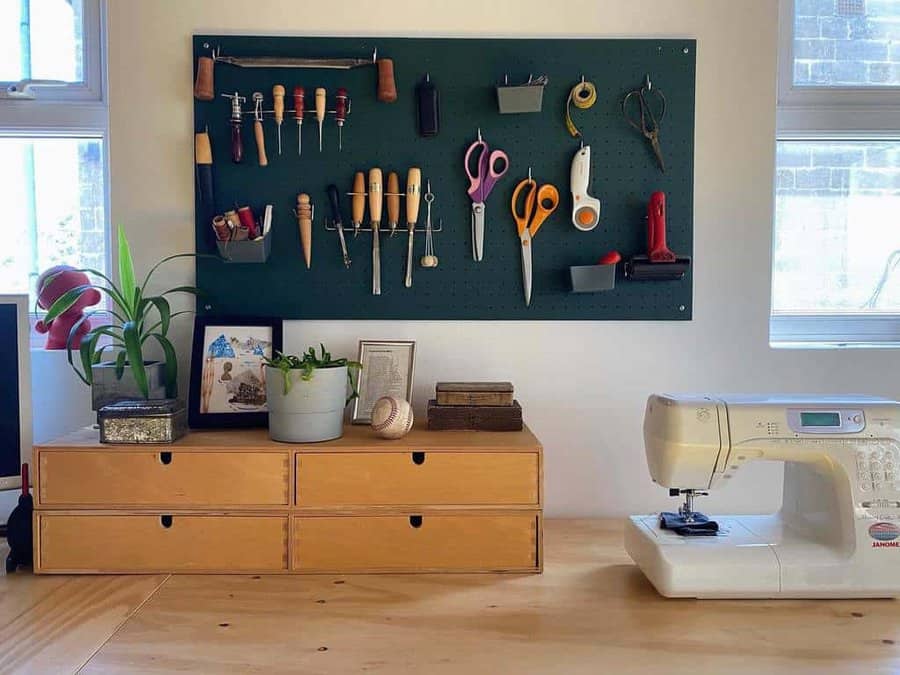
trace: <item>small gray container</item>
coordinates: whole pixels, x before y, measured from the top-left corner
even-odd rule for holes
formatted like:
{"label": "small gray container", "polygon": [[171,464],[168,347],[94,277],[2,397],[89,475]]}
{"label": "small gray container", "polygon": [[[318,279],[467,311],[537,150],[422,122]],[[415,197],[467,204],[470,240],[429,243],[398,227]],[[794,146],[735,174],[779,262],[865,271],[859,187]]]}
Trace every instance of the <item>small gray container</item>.
{"label": "small gray container", "polygon": [[100,443],[129,444],[171,444],[187,433],[187,418],[185,405],[182,401],[174,399],[157,399],[153,400],[136,400],[122,401],[105,406],[99,411]]}
{"label": "small gray container", "polygon": [[571,287],[571,293],[588,293],[611,290],[615,288],[616,264],[603,264],[601,265],[573,266],[569,268]]}
{"label": "small gray container", "polygon": [[501,114],[541,112],[544,85],[522,85],[518,86],[496,86],[499,111]]}
{"label": "small gray container", "polygon": [[268,260],[271,250],[271,232],[261,238],[253,240],[231,241],[216,241],[219,253],[224,261],[234,263],[263,263]]}

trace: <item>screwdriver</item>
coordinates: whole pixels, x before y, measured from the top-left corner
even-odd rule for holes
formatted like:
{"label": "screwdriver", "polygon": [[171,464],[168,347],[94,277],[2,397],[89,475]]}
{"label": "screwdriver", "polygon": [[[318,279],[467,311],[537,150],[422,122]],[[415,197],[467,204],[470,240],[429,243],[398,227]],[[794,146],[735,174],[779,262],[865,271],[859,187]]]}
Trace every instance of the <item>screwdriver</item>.
{"label": "screwdriver", "polygon": [[260,167],[265,167],[268,163],[266,154],[262,123],[263,117],[262,109],[263,95],[259,92],[254,92],[252,98],[254,105],[254,134],[258,152],[258,163]]}
{"label": "screwdriver", "polygon": [[274,119],[277,127],[278,149],[278,154],[281,155],[282,151],[281,126],[283,121],[285,89],[281,84],[275,84],[272,91],[274,104]]}
{"label": "screwdriver", "polygon": [[337,89],[336,94],[336,108],[335,112],[339,135],[339,151],[342,151],[342,128],[346,120],[348,97],[347,90],[342,87]]}
{"label": "screwdriver", "polygon": [[304,106],[304,88],[300,86],[295,86],[293,90],[294,111],[294,115],[297,122],[298,134],[298,156],[302,156],[302,129]]}
{"label": "screwdriver", "polygon": [[322,151],[322,142],[323,124],[326,113],[326,90],[320,87],[315,89],[315,112],[319,128],[319,150]]}
{"label": "screwdriver", "polygon": [[412,286],[412,278],[414,235],[417,222],[420,203],[421,187],[421,171],[418,167],[413,167],[408,170],[406,193],[406,214],[408,233],[408,241],[407,262],[405,282],[405,286],[408,288]]}

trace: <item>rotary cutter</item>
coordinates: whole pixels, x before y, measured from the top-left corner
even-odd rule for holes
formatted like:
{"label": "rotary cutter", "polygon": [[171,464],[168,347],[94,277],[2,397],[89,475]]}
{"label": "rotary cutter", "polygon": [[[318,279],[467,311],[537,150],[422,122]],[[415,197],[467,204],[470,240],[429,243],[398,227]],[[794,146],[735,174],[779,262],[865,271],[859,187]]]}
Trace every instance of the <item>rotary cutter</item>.
{"label": "rotary cutter", "polygon": [[577,229],[583,231],[589,231],[595,228],[599,223],[600,201],[588,194],[588,189],[590,177],[590,146],[582,145],[573,158],[571,166],[570,179],[570,185],[573,201],[572,222]]}

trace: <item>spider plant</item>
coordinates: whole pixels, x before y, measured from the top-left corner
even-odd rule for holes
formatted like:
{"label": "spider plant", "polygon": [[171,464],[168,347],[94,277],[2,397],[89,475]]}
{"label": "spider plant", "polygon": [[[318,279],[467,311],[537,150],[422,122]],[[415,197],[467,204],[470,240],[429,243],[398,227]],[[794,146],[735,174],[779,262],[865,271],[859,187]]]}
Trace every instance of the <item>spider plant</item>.
{"label": "spider plant", "polygon": [[[173,318],[190,311],[172,312],[166,296],[176,293],[198,294],[199,290],[192,286],[179,286],[155,295],[148,295],[147,287],[156,270],[166,262],[179,258],[197,256],[189,253],[168,256],[152,267],[141,285],[135,275],[132,253],[121,225],[117,230],[118,266],[118,285],[100,271],[88,268],[79,270],[102,280],[101,283],[78,286],[64,293],[49,307],[44,321],[48,323],[70,308],[82,294],[94,287],[109,298],[111,307],[86,313],[71,329],[67,343],[68,361],[79,377],[88,385],[93,385],[92,366],[102,363],[106,350],[115,366],[116,378],[121,380],[127,366],[144,398],[149,398],[149,388],[144,356],[145,345],[154,340],[163,351],[166,394],[169,398],[177,396],[177,358],[175,350],[167,335]],[[91,328],[82,338],[80,348],[80,367],[73,357],[72,342],[84,320],[99,315],[106,315],[108,323]],[[52,281],[52,277],[45,280],[45,286]],[[101,338],[106,338],[101,345]]]}

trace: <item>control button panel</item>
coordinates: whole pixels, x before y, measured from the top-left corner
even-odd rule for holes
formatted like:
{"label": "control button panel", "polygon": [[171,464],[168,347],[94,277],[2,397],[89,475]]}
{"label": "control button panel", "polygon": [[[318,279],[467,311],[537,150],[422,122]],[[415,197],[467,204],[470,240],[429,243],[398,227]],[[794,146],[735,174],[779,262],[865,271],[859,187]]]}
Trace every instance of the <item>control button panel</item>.
{"label": "control button panel", "polygon": [[900,449],[897,444],[889,443],[872,443],[871,445],[861,446],[856,450],[856,462],[858,486],[861,492],[866,493],[883,492],[887,491],[891,492],[900,491]]}
{"label": "control button panel", "polygon": [[847,434],[858,433],[864,430],[866,421],[864,412],[859,409],[810,409],[792,408],[787,410],[787,417],[788,425],[793,432],[804,434]]}

